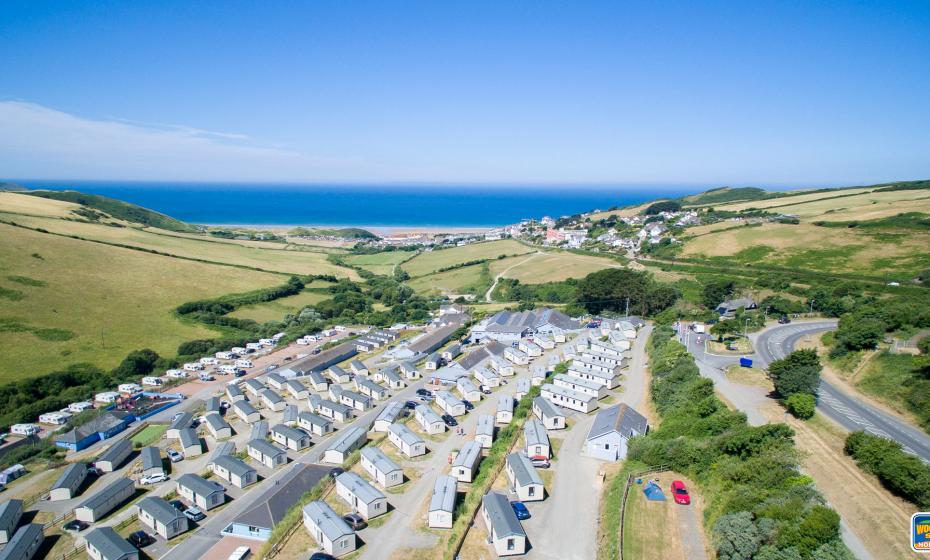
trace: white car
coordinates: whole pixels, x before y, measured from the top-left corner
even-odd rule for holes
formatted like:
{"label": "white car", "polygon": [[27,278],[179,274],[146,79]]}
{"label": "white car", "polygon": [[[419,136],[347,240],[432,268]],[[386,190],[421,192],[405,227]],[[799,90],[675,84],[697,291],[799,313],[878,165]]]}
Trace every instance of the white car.
{"label": "white car", "polygon": [[145,485],[160,483],[168,480],[168,476],[164,474],[153,474],[155,475],[146,476],[142,477],[139,481],[140,484]]}
{"label": "white car", "polygon": [[247,546],[241,546],[237,548],[229,555],[228,560],[242,560],[249,556],[250,552],[250,548]]}

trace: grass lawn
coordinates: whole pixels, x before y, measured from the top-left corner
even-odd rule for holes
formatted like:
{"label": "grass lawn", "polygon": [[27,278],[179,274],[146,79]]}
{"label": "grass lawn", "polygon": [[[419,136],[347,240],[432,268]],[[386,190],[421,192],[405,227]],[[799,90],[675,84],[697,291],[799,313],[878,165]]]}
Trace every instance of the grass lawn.
{"label": "grass lawn", "polygon": [[[128,245],[184,257],[239,265],[292,274],[330,274],[357,279],[357,273],[353,270],[337,266],[328,261],[326,254],[316,251],[287,250],[283,245],[258,242],[249,243],[206,237],[181,236],[170,232],[159,233],[153,229],[144,230],[132,227],[120,228],[97,224],[66,221],[55,218],[29,217],[12,214],[0,214],[0,218],[30,227],[41,228],[51,232],[78,236],[88,239]],[[225,274],[235,274],[231,270]]]}
{"label": "grass lawn", "polygon": [[679,530],[677,526],[676,506],[669,492],[669,483],[672,478],[672,473],[648,474],[644,479],[643,484],[649,478],[660,478],[659,484],[666,496],[666,501],[650,501],[645,498],[642,485],[633,484],[629,491],[624,528],[623,557],[641,560],[659,560],[684,559]]}
{"label": "grass lawn", "polygon": [[457,294],[482,292],[482,286],[485,291],[490,284],[490,280],[483,275],[483,268],[480,264],[415,278],[407,282],[408,286],[417,292],[427,294]]}
{"label": "grass lawn", "polygon": [[608,258],[581,255],[565,252],[555,252],[538,255],[512,257],[493,262],[489,265],[492,278],[507,269],[505,277],[516,279],[525,284],[534,284],[561,281],[570,278],[582,278],[593,272],[607,268],[623,266],[617,262]]}
{"label": "grass lawn", "polygon": [[[173,356],[179,343],[189,340],[216,336],[216,332],[202,326],[180,320],[170,313],[176,306],[188,301],[278,285],[283,282],[283,276],[189,261],[36,232],[0,223],[0,295],[13,293],[13,297],[0,297],[0,347],[4,348],[4,360],[0,361],[0,382],[43,374],[72,363],[89,362],[104,367],[114,367],[131,350],[150,348],[161,354]],[[30,279],[29,284],[9,281],[11,275]]]}
{"label": "grass lawn", "polygon": [[412,277],[422,276],[443,268],[471,261],[484,259],[495,258],[501,255],[509,255],[529,253],[532,249],[516,241],[510,240],[476,243],[464,246],[438,250],[422,253],[401,266]]}
{"label": "grass lawn", "polygon": [[272,301],[242,307],[233,312],[230,316],[243,319],[250,319],[260,323],[282,320],[285,315],[298,312],[305,307],[330,298],[329,294],[305,291],[298,294]]}
{"label": "grass lawn", "polygon": [[346,262],[353,265],[358,266],[373,273],[383,275],[388,275],[392,274],[394,266],[407,260],[414,256],[414,252],[402,251],[389,251],[374,254],[356,255],[352,255],[345,258]]}
{"label": "grass lawn", "polygon": [[146,427],[131,438],[132,444],[137,444],[143,447],[149,446],[159,441],[167,430],[168,425],[164,424],[154,424]]}
{"label": "grass lawn", "polygon": [[730,380],[736,383],[755,386],[766,387],[773,390],[772,382],[768,378],[764,370],[757,368],[747,368],[736,365],[732,365],[726,371],[726,377]]}
{"label": "grass lawn", "polygon": [[749,354],[754,352],[750,339],[739,337],[722,343],[715,340],[707,340],[707,351],[711,353],[720,354]]}

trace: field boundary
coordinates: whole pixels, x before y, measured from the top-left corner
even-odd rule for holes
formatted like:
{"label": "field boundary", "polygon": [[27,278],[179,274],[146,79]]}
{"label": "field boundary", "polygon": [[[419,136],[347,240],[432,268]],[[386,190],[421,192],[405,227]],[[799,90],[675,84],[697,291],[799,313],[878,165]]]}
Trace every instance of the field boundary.
{"label": "field boundary", "polygon": [[628,475],[624,490],[620,508],[619,546],[619,559],[623,560],[623,543],[624,539],[625,513],[628,500],[629,491],[635,478],[641,477],[647,474],[670,471],[670,465],[658,465],[645,470],[632,473]]}

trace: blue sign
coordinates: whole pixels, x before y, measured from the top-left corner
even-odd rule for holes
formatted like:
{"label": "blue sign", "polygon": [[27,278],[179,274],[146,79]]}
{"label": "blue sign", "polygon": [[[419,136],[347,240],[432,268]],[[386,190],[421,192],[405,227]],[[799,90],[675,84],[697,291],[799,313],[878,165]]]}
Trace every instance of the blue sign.
{"label": "blue sign", "polygon": [[913,515],[911,521],[911,545],[913,550],[917,552],[930,552],[930,512],[920,512]]}

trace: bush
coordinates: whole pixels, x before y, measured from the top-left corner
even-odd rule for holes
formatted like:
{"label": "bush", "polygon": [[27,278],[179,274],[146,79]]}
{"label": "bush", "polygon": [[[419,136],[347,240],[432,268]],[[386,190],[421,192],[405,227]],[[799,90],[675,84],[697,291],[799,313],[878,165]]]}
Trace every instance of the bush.
{"label": "bush", "polygon": [[768,369],[769,375],[772,379],[775,389],[783,398],[787,398],[796,393],[816,394],[820,383],[820,375],[822,366],[815,350],[808,349],[794,351],[784,358],[771,363]]}
{"label": "bush", "polygon": [[862,432],[855,432],[848,436],[843,450],[854,459],[859,467],[868,472],[875,475],[888,490],[924,509],[930,508],[930,467],[916,457],[905,452],[900,443]]}
{"label": "bush", "polygon": [[786,399],[785,404],[787,411],[797,418],[806,420],[812,418],[815,413],[817,399],[814,395],[807,393],[795,393]]}

